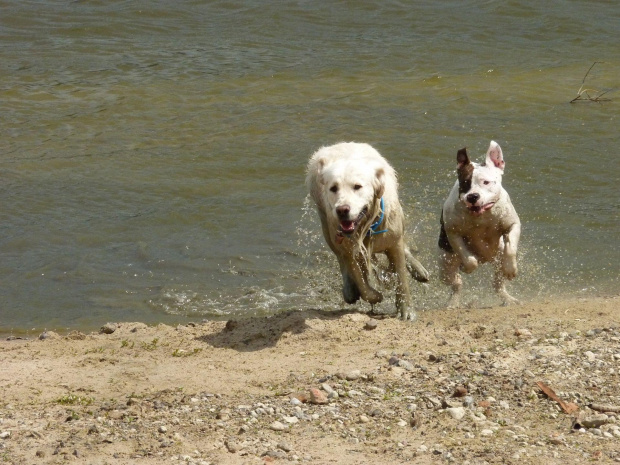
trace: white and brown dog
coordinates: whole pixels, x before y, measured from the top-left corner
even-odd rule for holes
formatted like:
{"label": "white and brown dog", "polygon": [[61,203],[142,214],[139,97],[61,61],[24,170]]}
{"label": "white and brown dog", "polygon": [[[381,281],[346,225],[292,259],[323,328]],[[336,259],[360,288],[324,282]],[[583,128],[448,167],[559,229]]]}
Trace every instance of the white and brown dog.
{"label": "white and brown dog", "polygon": [[325,240],[338,259],[343,280],[343,298],[348,303],[354,303],[361,298],[371,304],[382,302],[383,295],[369,284],[369,272],[373,255],[377,253],[384,253],[388,258],[391,270],[396,274],[396,306],[402,320],[414,320],[415,316],[407,278],[407,270],[418,280],[424,282],[428,280],[428,272],[412,255],[404,240],[404,215],[398,196],[398,185],[395,170],[371,145],[360,143],[341,143],[321,148],[310,157],[307,169],[306,185],[317,207]]}
{"label": "white and brown dog", "polygon": [[458,179],[443,206],[439,246],[442,250],[442,280],[452,287],[452,295],[448,303],[449,307],[460,307],[460,294],[462,283],[459,268],[466,273],[472,273],[480,263],[492,262],[495,268],[494,288],[505,305],[519,302],[505,290],[505,279],[513,279],[517,273],[517,263],[516,258],[521,229],[520,221],[507,192],[502,186],[502,177],[505,165],[502,150],[496,142],[491,141],[484,164],[480,165],[470,161],[465,147],[457,152],[457,164]]}

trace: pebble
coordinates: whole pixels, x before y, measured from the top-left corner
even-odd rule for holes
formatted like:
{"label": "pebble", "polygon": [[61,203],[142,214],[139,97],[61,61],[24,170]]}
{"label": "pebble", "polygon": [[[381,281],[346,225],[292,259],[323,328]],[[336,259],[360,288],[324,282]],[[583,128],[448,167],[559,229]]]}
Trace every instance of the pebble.
{"label": "pebble", "polygon": [[41,340],[52,339],[58,338],[59,336],[58,334],[52,331],[45,331],[39,335],[39,339]]}
{"label": "pebble", "polygon": [[115,323],[107,323],[101,327],[99,331],[99,333],[104,334],[111,334],[115,332],[119,326]]}
{"label": "pebble", "polygon": [[324,392],[316,388],[311,388],[309,391],[309,399],[310,403],[315,404],[326,404],[328,403],[328,399]]}
{"label": "pebble", "polygon": [[278,448],[286,452],[290,452],[294,449],[293,448],[288,442],[279,442],[277,445]]}
{"label": "pebble", "polygon": [[0,439],[6,439],[10,438],[11,434],[11,432],[10,431],[7,431],[0,433]]}
{"label": "pebble", "polygon": [[484,429],[480,431],[480,435],[483,436],[490,436],[494,434],[494,431],[490,429]]}
{"label": "pebble", "polygon": [[450,417],[451,417],[456,420],[460,420],[464,417],[466,412],[464,407],[456,407],[452,408],[447,408],[446,411]]}
{"label": "pebble", "polygon": [[412,371],[414,368],[413,364],[410,362],[406,360],[399,360],[398,362],[398,366],[408,371]]}
{"label": "pebble", "polygon": [[378,324],[378,320],[372,318],[365,322],[365,329],[368,330],[373,330],[377,328]]}
{"label": "pebble", "polygon": [[345,374],[345,379],[349,381],[353,381],[359,379],[362,375],[360,370],[353,370]]}
{"label": "pebble", "polygon": [[274,421],[270,426],[270,430],[271,429],[275,431],[283,431],[287,430],[287,426],[284,424],[278,421]]}

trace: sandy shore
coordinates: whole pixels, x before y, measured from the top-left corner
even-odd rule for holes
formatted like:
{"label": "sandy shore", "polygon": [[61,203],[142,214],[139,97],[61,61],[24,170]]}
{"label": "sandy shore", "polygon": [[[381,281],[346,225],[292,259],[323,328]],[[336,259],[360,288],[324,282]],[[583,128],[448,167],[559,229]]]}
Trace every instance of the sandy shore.
{"label": "sandy shore", "polygon": [[[447,463],[510,463],[551,464],[620,461],[620,297],[580,300],[537,302],[516,307],[425,311],[414,325],[389,318],[370,322],[367,315],[343,312],[298,311],[260,319],[199,323],[176,327],[125,323],[110,325],[106,333],[47,334],[45,339],[0,341],[0,462],[19,464],[56,463],[120,464],[137,463],[253,464],[270,463],[354,464]],[[558,399],[544,394],[538,381],[553,389]]]}

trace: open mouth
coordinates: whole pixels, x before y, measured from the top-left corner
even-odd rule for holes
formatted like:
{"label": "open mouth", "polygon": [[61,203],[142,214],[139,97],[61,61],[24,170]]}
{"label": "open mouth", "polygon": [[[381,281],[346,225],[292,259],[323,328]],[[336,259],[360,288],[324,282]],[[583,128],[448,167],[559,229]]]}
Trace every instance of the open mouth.
{"label": "open mouth", "polygon": [[364,208],[355,220],[340,220],[339,225],[339,229],[341,233],[346,234],[350,234],[354,233],[357,227],[360,222],[366,215],[368,209]]}
{"label": "open mouth", "polygon": [[490,202],[486,204],[479,206],[475,205],[471,205],[467,206],[469,212],[476,216],[482,215],[485,212],[491,209],[495,204],[495,202]]}

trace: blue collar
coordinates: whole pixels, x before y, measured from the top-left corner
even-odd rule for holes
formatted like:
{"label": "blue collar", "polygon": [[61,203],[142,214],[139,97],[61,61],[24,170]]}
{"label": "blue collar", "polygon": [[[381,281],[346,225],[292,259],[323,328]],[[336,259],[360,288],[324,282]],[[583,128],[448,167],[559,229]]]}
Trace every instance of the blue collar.
{"label": "blue collar", "polygon": [[371,236],[376,235],[387,232],[389,230],[387,229],[376,231],[383,222],[384,218],[385,207],[384,209],[384,201],[383,197],[381,197],[380,202],[380,208],[381,210],[380,215],[376,222],[373,223],[367,233],[367,236]]}

